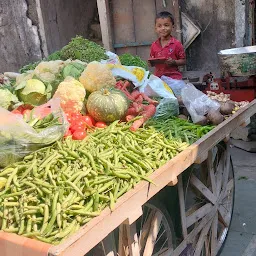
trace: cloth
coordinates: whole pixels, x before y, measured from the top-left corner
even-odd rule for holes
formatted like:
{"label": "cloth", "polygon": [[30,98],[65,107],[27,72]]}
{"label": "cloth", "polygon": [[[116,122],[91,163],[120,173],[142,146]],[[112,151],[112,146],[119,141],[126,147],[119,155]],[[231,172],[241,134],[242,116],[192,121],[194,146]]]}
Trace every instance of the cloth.
{"label": "cloth", "polygon": [[[184,49],[180,41],[173,37],[171,37],[169,43],[163,47],[161,45],[160,38],[153,43],[152,43],[151,47],[150,56],[152,58],[156,58],[160,57],[171,58],[175,60],[184,59],[186,58]],[[155,72],[154,74],[159,77],[164,76],[162,75],[167,76],[172,78],[175,79],[181,80],[182,79],[182,75],[177,66],[171,66],[171,67],[166,64],[156,64],[155,67]]]}

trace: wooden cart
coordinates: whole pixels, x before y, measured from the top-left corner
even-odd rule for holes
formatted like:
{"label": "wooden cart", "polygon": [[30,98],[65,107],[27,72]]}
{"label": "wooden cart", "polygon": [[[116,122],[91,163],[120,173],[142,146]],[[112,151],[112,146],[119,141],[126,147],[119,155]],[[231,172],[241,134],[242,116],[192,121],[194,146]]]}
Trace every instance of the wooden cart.
{"label": "wooden cart", "polygon": [[[256,113],[256,99],[247,106],[239,111],[188,148],[175,157],[153,173],[150,177],[156,185],[142,181],[119,199],[113,212],[106,208],[99,216],[93,219],[63,243],[57,246],[53,246],[34,240],[16,235],[0,232],[0,254],[4,256],[46,256],[61,255],[66,256],[93,255],[98,256],[103,255],[112,256],[116,255],[123,256],[141,256],[162,255],[166,256],[187,255],[216,255],[220,250],[226,238],[232,216],[234,195],[234,176],[230,153],[229,134],[240,125],[246,125],[251,116]],[[170,212],[180,213],[174,222]],[[180,237],[178,241],[174,230],[181,229]],[[175,189],[177,193],[177,199],[175,199]],[[171,193],[167,193],[171,189]]]}

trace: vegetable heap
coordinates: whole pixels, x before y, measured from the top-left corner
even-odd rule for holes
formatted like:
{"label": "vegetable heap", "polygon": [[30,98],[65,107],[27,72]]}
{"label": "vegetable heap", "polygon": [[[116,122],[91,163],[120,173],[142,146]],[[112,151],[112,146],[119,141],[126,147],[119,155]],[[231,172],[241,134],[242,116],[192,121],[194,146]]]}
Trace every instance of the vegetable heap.
{"label": "vegetable heap", "polygon": [[[72,39],[69,43],[60,50],[53,53],[46,58],[45,61],[63,60],[64,61],[69,59],[76,60],[74,59],[78,59],[81,61],[88,63],[94,61],[98,61],[103,60],[108,58],[108,57],[105,52],[107,51],[104,48],[97,44],[80,36],[76,36],[76,37]],[[30,70],[34,70],[36,66],[41,62],[39,61],[37,62],[26,65],[20,69],[20,73],[24,73]]]}
{"label": "vegetable heap", "polygon": [[127,66],[134,66],[141,67],[147,70],[148,70],[148,67],[147,62],[144,61],[138,56],[131,55],[130,53],[126,53],[121,55],[120,54],[119,58],[122,65]]}
{"label": "vegetable heap", "polygon": [[117,199],[141,180],[151,181],[146,177],[188,146],[188,144],[177,140],[167,140],[163,135],[152,128],[145,129],[141,127],[136,133],[129,131],[129,124],[120,123],[116,121],[105,129],[99,129],[92,133],[83,141],[73,141],[69,138],[63,141],[37,151],[25,157],[23,161],[10,165],[0,173],[0,206],[1,230],[14,233],[53,244],[57,244],[76,231],[83,225],[99,214],[107,205],[113,210]]}

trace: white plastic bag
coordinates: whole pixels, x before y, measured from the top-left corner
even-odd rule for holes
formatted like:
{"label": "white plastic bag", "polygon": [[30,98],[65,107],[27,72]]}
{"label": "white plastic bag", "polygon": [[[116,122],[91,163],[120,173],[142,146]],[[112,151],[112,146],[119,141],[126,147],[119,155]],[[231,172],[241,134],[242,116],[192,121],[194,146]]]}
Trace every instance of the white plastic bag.
{"label": "white plastic bag", "polygon": [[180,97],[181,95],[181,93],[182,89],[186,87],[186,83],[182,80],[173,79],[169,77],[165,76],[161,76],[161,79],[171,88],[174,93],[176,97]]}
{"label": "white plastic bag", "polygon": [[121,65],[121,63],[119,59],[118,55],[117,55],[114,53],[110,51],[108,51],[107,50],[106,55],[110,58],[106,60],[101,60],[101,63],[104,64],[116,64]]}
{"label": "white plastic bag", "polygon": [[154,75],[151,75],[146,85],[139,87],[140,92],[144,92],[147,96],[155,98],[160,99],[159,103],[157,107],[155,117],[168,118],[172,116],[175,116],[179,114],[179,107],[177,98],[174,95],[171,89],[158,77]]}
{"label": "white plastic bag", "polygon": [[117,65],[107,64],[110,69],[111,69],[112,73],[115,77],[120,77],[128,80],[132,82],[135,86],[136,87],[142,86],[146,84],[148,80],[149,71],[147,71],[143,68],[134,66],[129,66]]}
{"label": "white plastic bag", "polygon": [[0,107],[0,121],[1,119],[0,128],[0,166],[3,167],[21,159],[28,154],[40,148],[51,144],[57,140],[63,137],[66,131],[68,124],[66,120],[63,112],[60,107],[60,99],[54,99],[43,105],[35,109],[35,115],[43,117],[43,108],[51,108],[51,112],[55,118],[59,118],[60,124],[45,128],[38,132],[32,127],[24,121],[22,116],[14,114]]}
{"label": "white plastic bag", "polygon": [[215,101],[210,99],[208,96],[197,89],[191,84],[187,84],[187,86],[182,89],[181,94],[182,100],[189,113],[191,116],[193,122],[196,123],[204,119],[204,116],[210,111],[215,111],[219,110],[220,106],[220,104],[219,103]]}

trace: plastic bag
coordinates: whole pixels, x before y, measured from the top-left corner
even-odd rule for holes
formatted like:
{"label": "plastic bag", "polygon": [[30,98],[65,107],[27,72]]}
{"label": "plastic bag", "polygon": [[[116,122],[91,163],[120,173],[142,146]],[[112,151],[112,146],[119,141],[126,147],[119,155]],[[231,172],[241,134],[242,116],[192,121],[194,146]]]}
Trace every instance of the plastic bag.
{"label": "plastic bag", "polygon": [[181,94],[182,99],[184,104],[188,111],[191,116],[193,122],[196,123],[204,119],[204,117],[208,112],[212,110],[215,111],[219,110],[220,106],[220,104],[219,103],[215,101],[210,99],[208,96],[197,89],[191,84],[187,84],[187,86],[182,89]]}
{"label": "plastic bag", "polygon": [[139,87],[140,92],[144,92],[147,96],[158,99],[159,103],[157,107],[155,117],[168,118],[172,116],[177,116],[179,113],[179,107],[177,98],[174,95],[172,91],[168,86],[167,84],[162,81],[159,77],[152,75],[151,75],[146,85]]}
{"label": "plastic bag", "polygon": [[63,137],[65,133],[68,126],[65,116],[60,106],[60,99],[54,99],[43,105],[36,108],[33,113],[37,116],[44,116],[45,111],[50,108],[52,113],[55,118],[59,118],[60,124],[48,127],[38,132],[32,127],[24,121],[22,116],[14,114],[0,107],[0,121],[1,119],[0,128],[0,167],[4,167],[14,162],[21,160],[25,156],[36,150],[51,144],[57,140]]}
{"label": "plastic bag", "polygon": [[182,89],[186,87],[186,83],[182,80],[173,79],[169,77],[165,76],[161,76],[161,79],[171,88],[174,93],[176,97],[180,97],[181,95],[181,93]]}
{"label": "plastic bag", "polygon": [[148,79],[149,71],[147,71],[143,68],[135,66],[129,66],[117,65],[107,64],[110,69],[111,69],[112,73],[115,77],[121,77],[130,81],[137,87],[145,85],[148,81]]}
{"label": "plastic bag", "polygon": [[106,55],[110,58],[106,60],[101,60],[101,63],[104,64],[116,64],[120,65],[121,63],[117,54],[116,54],[112,52],[108,51],[107,50]]}

